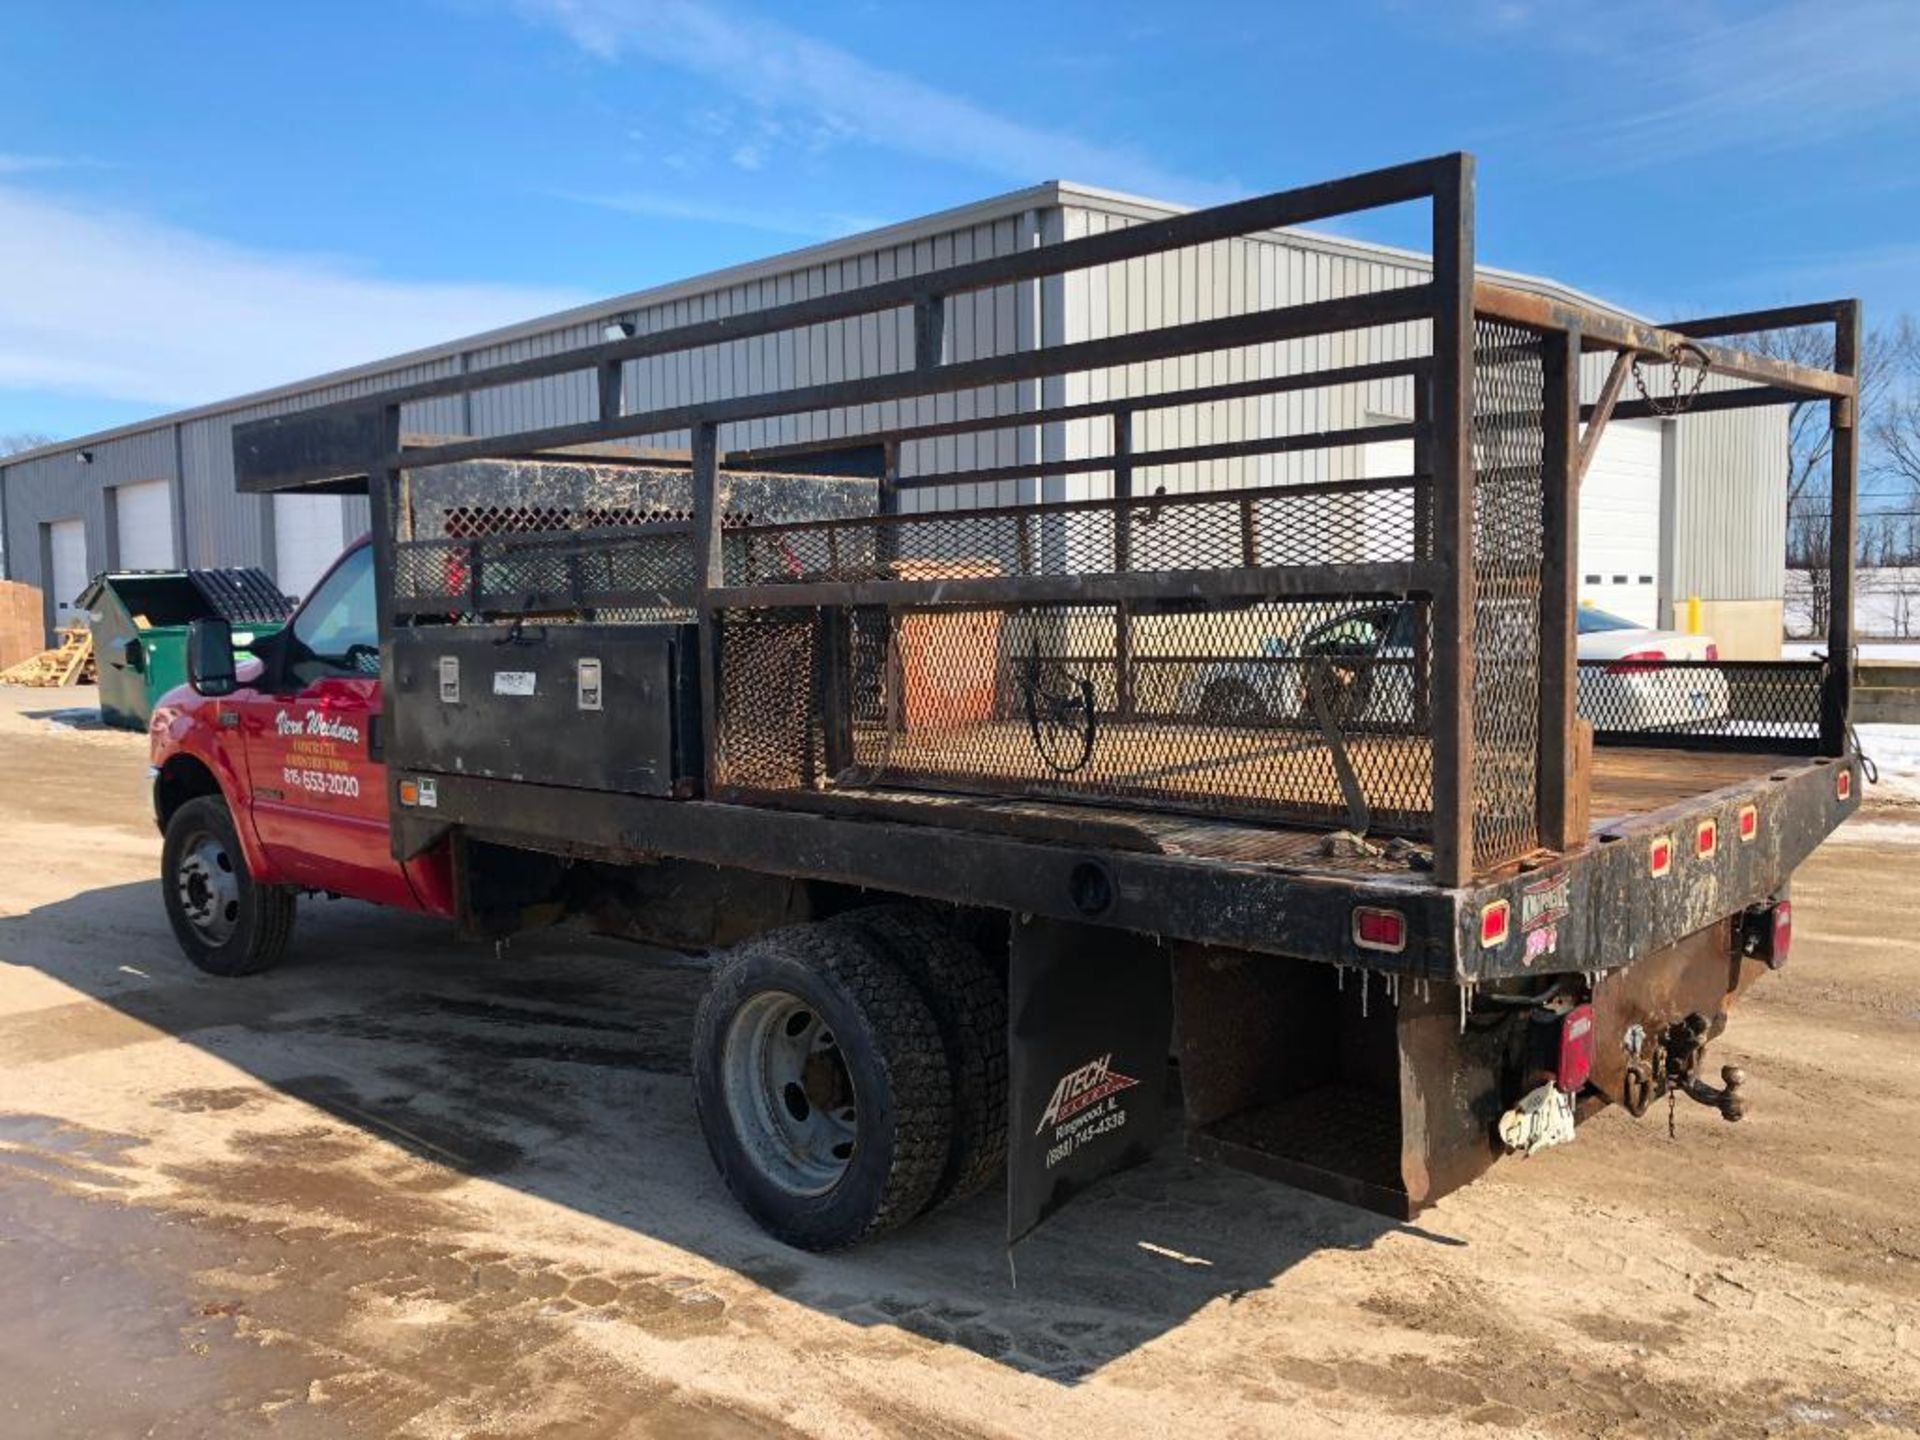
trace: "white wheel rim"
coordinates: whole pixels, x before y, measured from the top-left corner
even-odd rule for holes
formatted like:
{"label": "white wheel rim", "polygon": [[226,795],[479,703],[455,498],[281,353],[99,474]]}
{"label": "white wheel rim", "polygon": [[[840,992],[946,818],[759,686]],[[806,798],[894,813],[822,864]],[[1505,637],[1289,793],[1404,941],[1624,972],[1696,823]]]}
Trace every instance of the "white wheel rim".
{"label": "white wheel rim", "polygon": [[197,832],[186,841],[175,874],[174,881],[182,912],[195,933],[212,946],[222,945],[231,937],[238,923],[241,893],[240,880],[234,862],[221,840],[208,832]]}
{"label": "white wheel rim", "polygon": [[734,1129],[764,1175],[788,1194],[810,1198],[831,1191],[849,1167],[858,1141],[858,1107],[851,1077],[830,1026],[806,1000],[785,991],[766,991],[750,997],[731,1020],[723,1040],[721,1066],[726,1102]]}

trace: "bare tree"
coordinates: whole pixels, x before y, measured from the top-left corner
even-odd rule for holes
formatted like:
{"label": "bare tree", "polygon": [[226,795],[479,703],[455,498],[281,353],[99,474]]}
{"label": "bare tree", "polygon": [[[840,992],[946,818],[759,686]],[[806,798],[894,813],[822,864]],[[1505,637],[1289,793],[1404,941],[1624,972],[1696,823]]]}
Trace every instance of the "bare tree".
{"label": "bare tree", "polygon": [[1910,317],[1903,317],[1894,333],[1890,357],[1892,374],[1872,409],[1863,406],[1863,418],[1870,451],[1869,466],[1875,477],[1892,481],[1903,491],[1908,509],[1920,507],[1920,329]]}
{"label": "bare tree", "polygon": [[1804,508],[1789,509],[1787,522],[1787,565],[1789,570],[1802,572],[1807,595],[1807,626],[1804,636],[1815,639],[1826,636],[1830,613],[1831,581],[1831,530],[1826,514]]}
{"label": "bare tree", "polygon": [[56,437],[44,433],[29,431],[20,431],[0,435],[0,456],[15,454],[34,449],[54,442]]}
{"label": "bare tree", "polygon": [[[1790,409],[1786,483],[1789,534],[1793,533],[1796,517],[1815,511],[1822,519],[1830,513],[1832,436],[1827,400],[1808,396],[1794,402]],[[1903,316],[1893,327],[1872,329],[1862,338],[1856,411],[1864,434],[1873,445],[1889,390],[1912,397],[1911,380],[1920,356],[1920,337],[1911,318]],[[1833,339],[1827,328],[1816,326],[1762,332],[1740,339],[1741,349],[1818,369],[1831,369],[1834,363]]]}

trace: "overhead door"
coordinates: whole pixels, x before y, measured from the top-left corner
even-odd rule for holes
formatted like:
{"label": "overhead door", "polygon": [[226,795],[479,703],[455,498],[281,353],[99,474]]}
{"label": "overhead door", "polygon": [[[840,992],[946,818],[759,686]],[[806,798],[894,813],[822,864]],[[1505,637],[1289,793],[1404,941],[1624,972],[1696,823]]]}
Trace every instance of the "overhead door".
{"label": "overhead door", "polygon": [[78,518],[53,522],[49,525],[50,585],[56,628],[84,620],[84,613],[73,608],[73,602],[86,587],[91,577],[88,568],[84,522]]}
{"label": "overhead door", "polygon": [[341,496],[282,494],[273,497],[275,579],[283,592],[296,598],[303,598],[338,556],[344,545],[344,511]]}
{"label": "overhead door", "polygon": [[1581,490],[1579,524],[1579,600],[1647,626],[1662,627],[1659,611],[1660,496],[1664,432],[1660,421],[1614,421],[1607,426]]}
{"label": "overhead door", "polygon": [[119,486],[115,493],[115,516],[118,568],[125,570],[171,570],[176,563],[173,542],[170,484],[163,479]]}

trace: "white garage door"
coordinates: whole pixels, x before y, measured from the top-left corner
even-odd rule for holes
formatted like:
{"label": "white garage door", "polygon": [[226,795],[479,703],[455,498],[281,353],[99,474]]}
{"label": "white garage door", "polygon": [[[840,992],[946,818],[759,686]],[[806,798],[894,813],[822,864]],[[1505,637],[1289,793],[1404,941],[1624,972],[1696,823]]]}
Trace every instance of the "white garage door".
{"label": "white garage door", "polygon": [[[1356,515],[1366,542],[1352,557],[1356,563],[1408,560],[1409,514],[1405,492],[1360,495]],[[1362,448],[1362,474],[1367,480],[1407,477],[1414,472],[1414,444],[1412,440],[1375,442]],[[1398,424],[1407,422],[1369,413],[1368,424]]]}
{"label": "white garage door", "polygon": [[1661,421],[1615,422],[1608,425],[1583,485],[1580,499],[1579,600],[1640,623],[1659,627],[1660,490],[1663,442]]}
{"label": "white garage door", "polygon": [[91,577],[88,567],[84,522],[78,518],[53,522],[49,527],[51,563],[51,590],[55,605],[55,627],[84,620],[84,613],[73,608],[72,602],[86,588]]}
{"label": "white garage door", "polygon": [[341,496],[287,494],[274,496],[275,579],[283,592],[298,599],[304,596],[338,556],[344,544],[344,510]]}
{"label": "white garage door", "polygon": [[115,518],[119,568],[126,570],[167,570],[175,566],[173,542],[170,485],[165,479],[119,486],[115,496]]}

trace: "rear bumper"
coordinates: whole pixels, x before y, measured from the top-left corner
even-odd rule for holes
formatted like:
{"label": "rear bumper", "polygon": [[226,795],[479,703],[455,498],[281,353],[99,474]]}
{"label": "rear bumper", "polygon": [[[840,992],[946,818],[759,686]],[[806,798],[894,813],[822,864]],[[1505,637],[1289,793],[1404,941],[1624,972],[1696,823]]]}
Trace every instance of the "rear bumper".
{"label": "rear bumper", "polygon": [[[1799,865],[1860,805],[1859,758],[1800,760],[1745,781],[1634,817],[1602,831],[1578,851],[1458,892],[1457,976],[1468,983],[1530,975],[1613,969],[1663,950],[1782,891]],[[1481,944],[1481,916],[1488,906],[1506,903],[1512,919],[1503,942]],[[1751,810],[1751,835],[1742,837],[1742,812]]]}

